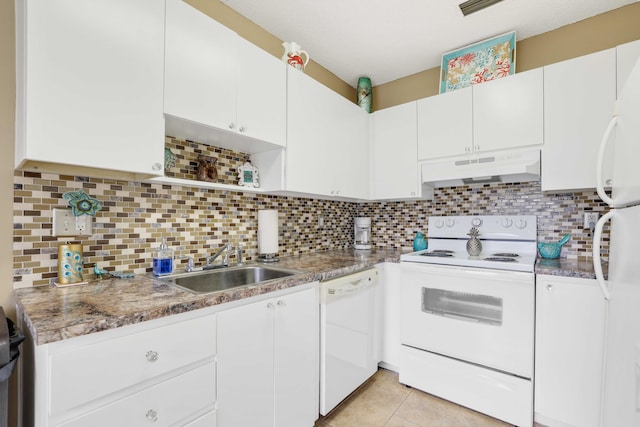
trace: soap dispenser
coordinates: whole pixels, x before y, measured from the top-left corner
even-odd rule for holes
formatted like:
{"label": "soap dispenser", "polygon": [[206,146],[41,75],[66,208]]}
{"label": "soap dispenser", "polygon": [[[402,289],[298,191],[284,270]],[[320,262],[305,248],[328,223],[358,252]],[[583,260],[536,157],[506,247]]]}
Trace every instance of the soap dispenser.
{"label": "soap dispenser", "polygon": [[162,242],[160,247],[154,251],[153,258],[153,271],[154,275],[158,276],[171,274],[173,271],[173,250],[167,247],[166,237],[162,237]]}

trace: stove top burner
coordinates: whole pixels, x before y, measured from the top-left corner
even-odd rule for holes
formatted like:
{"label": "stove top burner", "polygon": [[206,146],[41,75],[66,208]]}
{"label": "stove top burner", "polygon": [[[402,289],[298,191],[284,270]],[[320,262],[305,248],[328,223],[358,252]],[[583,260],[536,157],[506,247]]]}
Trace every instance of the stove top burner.
{"label": "stove top burner", "polygon": [[504,262],[514,262],[517,260],[513,257],[499,256],[491,256],[483,259],[487,261]]}
{"label": "stove top burner", "polygon": [[450,251],[435,251],[431,252],[428,252],[420,254],[421,256],[434,257],[454,257],[453,253]]}
{"label": "stove top burner", "polygon": [[491,255],[493,256],[491,257],[504,257],[515,258],[519,257],[519,254],[513,253],[496,253]]}

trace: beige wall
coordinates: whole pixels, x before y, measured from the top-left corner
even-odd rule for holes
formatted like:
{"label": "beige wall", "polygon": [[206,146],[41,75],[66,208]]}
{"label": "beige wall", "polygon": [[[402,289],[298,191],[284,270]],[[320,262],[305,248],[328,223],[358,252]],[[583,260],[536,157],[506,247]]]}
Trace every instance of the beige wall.
{"label": "beige wall", "polygon": [[[185,1],[223,24],[254,44],[279,58],[283,55],[282,41],[259,27],[251,21],[245,18],[218,0],[185,0]],[[346,83],[325,68],[313,61],[313,58],[306,67],[305,73],[332,89],[346,98],[355,102],[356,94],[354,87],[357,82],[352,82],[353,86]]]}
{"label": "beige wall", "polygon": [[[613,47],[626,42],[640,39],[640,1],[632,4],[552,31],[517,42],[516,49],[516,71],[520,72]],[[373,88],[373,109],[377,110],[438,94],[440,66],[397,80]]]}

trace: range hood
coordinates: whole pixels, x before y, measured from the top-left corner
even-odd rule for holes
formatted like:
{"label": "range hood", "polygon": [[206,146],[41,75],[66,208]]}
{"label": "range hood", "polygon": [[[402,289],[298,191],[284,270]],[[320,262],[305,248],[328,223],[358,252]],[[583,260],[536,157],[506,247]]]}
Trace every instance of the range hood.
{"label": "range hood", "polygon": [[540,149],[534,150],[510,150],[502,152],[498,152],[443,159],[421,163],[421,178],[424,185],[435,187],[443,187],[500,182],[505,183],[536,181],[540,181]]}

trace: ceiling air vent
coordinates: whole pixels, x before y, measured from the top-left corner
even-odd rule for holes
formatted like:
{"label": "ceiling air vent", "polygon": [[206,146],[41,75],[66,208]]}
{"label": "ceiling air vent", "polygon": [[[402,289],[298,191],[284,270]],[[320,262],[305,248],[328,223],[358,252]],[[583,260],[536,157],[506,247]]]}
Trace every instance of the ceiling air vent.
{"label": "ceiling air vent", "polygon": [[460,9],[464,16],[466,16],[470,14],[491,6],[503,0],[469,0],[460,4],[459,5]]}

